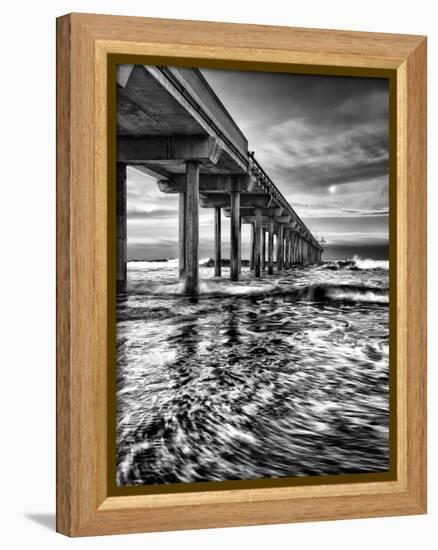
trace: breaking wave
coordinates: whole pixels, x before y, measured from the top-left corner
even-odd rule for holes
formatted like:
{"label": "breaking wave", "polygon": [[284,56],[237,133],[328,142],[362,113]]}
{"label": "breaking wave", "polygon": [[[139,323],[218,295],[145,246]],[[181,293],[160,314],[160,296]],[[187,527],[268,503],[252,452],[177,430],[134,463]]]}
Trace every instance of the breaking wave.
{"label": "breaking wave", "polygon": [[319,302],[320,301],[336,301],[377,303],[388,304],[389,300],[389,293],[387,288],[371,287],[364,285],[351,285],[343,284],[339,285],[327,284],[315,284],[302,288],[297,291],[297,299],[305,301]]}
{"label": "breaking wave", "polygon": [[[233,283],[226,281],[203,280],[200,284],[200,298],[236,296],[242,298],[246,296],[251,298],[275,296],[290,301],[319,302],[338,301],[389,304],[389,289],[364,285],[336,284],[324,283],[307,285],[303,287],[283,286],[274,283],[247,285]],[[138,295],[165,296],[181,296],[184,292],[184,281],[180,281],[166,284],[150,282],[133,283],[129,287],[129,293]]]}
{"label": "breaking wave", "polygon": [[319,269],[334,270],[344,269],[351,270],[389,270],[389,260],[384,260],[362,259],[356,255],[351,259],[346,260],[328,261],[324,262],[323,264],[319,266]]}

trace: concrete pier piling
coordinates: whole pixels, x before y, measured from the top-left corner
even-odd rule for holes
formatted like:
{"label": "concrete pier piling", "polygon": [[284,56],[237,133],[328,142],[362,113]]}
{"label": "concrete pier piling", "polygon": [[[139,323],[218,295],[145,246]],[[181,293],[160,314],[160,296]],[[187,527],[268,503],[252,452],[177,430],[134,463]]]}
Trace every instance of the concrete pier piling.
{"label": "concrete pier piling", "polygon": [[274,220],[272,216],[269,218],[268,235],[268,275],[272,275],[273,273],[273,269],[274,241]]}
{"label": "concrete pier piling", "polygon": [[221,276],[221,208],[216,206],[215,211],[215,256],[214,258],[215,274],[216,278]]}
{"label": "concrete pier piling", "polygon": [[262,227],[262,236],[261,255],[261,267],[262,271],[266,271],[266,229]]}
{"label": "concrete pier piling", "polygon": [[278,229],[277,244],[277,270],[280,271],[283,269],[283,226],[280,222]]}
{"label": "concrete pier piling", "polygon": [[179,275],[180,279],[184,279],[185,275],[186,265],[185,266],[186,259],[186,255],[185,248],[186,244],[185,233],[186,203],[185,205],[186,197],[185,192],[179,192],[179,216],[178,220],[179,228]]}
{"label": "concrete pier piling", "polygon": [[241,241],[240,207],[240,191],[236,189],[235,183],[231,191],[231,213],[230,236],[230,279],[233,281],[238,281],[240,277],[240,263]]}
{"label": "concrete pier piling", "polygon": [[250,261],[249,266],[250,270],[254,270],[255,260],[255,224],[250,224]]}
{"label": "concrete pier piling", "polygon": [[257,208],[255,212],[254,237],[254,273],[255,277],[260,278],[261,274],[261,250],[262,228],[262,212],[260,208]]}
{"label": "concrete pier piling", "polygon": [[290,254],[289,256],[290,248],[290,230],[289,228],[285,228],[284,245],[284,267],[285,269],[289,269],[290,265]]}
{"label": "concrete pier piling", "polygon": [[197,294],[199,290],[199,258],[198,254],[199,240],[199,162],[190,160],[186,162],[186,179],[185,224],[185,252],[186,258],[185,289],[187,294]]}

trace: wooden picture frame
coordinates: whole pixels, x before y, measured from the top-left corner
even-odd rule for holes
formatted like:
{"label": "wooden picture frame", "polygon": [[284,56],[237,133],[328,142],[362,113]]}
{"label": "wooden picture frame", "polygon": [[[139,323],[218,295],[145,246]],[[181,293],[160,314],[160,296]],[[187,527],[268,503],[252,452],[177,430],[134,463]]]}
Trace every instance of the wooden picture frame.
{"label": "wooden picture frame", "polygon": [[[70,14],[57,19],[57,531],[70,536],[77,536],[355,518],[426,513],[426,37],[419,36],[369,33],[81,14]],[[108,240],[112,230],[108,190],[107,98],[108,59],[110,55],[146,56],[167,64],[177,60],[218,67],[243,66],[265,71],[274,70],[330,74],[383,73],[392,79],[396,100],[393,160],[396,177],[396,223],[392,238],[396,261],[396,329],[391,335],[395,348],[396,410],[396,455],[395,476],[392,480],[355,483],[321,483],[303,485],[110,496],[108,490],[108,362],[111,355],[108,346]]]}

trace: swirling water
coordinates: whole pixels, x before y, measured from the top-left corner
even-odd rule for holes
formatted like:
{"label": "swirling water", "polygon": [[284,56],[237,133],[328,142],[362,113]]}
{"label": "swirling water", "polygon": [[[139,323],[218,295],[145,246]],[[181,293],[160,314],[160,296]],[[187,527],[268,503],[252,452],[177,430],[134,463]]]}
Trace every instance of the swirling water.
{"label": "swirling water", "polygon": [[375,472],[388,471],[389,380],[388,263],[356,260],[348,262],[327,262],[318,266],[296,266],[284,272],[256,280],[247,268],[242,268],[242,281],[232,284],[227,278],[229,270],[223,269],[222,278],[214,278],[212,267],[201,267],[201,295],[196,298],[184,297],[182,283],[176,280],[177,262],[129,262],[128,267],[128,293],[119,297],[117,313],[117,485],[132,485]]}

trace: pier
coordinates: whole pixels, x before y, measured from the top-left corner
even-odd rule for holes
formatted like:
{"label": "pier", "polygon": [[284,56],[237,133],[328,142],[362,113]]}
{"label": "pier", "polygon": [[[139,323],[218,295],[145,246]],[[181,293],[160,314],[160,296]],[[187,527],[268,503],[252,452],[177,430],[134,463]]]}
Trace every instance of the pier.
{"label": "pier", "polygon": [[199,289],[199,208],[214,209],[214,244],[215,276],[221,276],[221,216],[230,217],[230,280],[239,281],[241,271],[241,246],[242,224],[250,224],[251,244],[250,266],[255,277],[288,269],[295,264],[312,264],[321,261],[322,247],[255,158],[254,153],[248,150],[248,141],[198,69],[155,66],[119,65],[117,74],[117,291],[126,291],[127,232],[126,227],[126,168],[130,165],[156,179],[160,192],[179,194],[179,276],[185,280],[186,294],[197,294]]}

